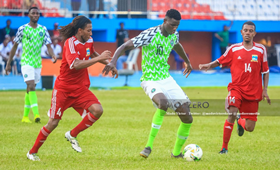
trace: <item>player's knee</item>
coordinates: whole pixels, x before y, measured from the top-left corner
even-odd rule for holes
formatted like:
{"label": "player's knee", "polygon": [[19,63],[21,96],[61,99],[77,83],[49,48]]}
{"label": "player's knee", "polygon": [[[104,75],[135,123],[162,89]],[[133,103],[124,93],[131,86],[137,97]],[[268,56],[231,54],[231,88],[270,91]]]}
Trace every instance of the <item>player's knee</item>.
{"label": "player's knee", "polygon": [[163,101],[158,104],[158,108],[162,110],[167,111],[168,107],[168,103],[164,101]]}
{"label": "player's knee", "polygon": [[101,117],[102,113],[103,115],[103,109],[101,105],[100,106],[92,107],[94,108],[90,111],[91,113],[92,114],[96,117],[98,118]]}
{"label": "player's knee", "polygon": [[254,127],[253,126],[250,126],[246,127],[246,130],[249,132],[253,132],[254,131]]}

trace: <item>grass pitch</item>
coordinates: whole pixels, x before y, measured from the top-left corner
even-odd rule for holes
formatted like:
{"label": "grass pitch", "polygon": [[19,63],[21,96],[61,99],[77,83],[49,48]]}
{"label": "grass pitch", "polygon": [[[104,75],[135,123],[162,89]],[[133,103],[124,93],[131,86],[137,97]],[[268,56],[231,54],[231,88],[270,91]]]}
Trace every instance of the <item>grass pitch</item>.
{"label": "grass pitch", "polygon": [[[236,132],[236,123],[235,125],[229,146],[229,152],[226,156],[218,154],[222,144],[223,126],[226,116],[194,116],[194,120],[189,137],[184,146],[193,143],[197,144],[203,149],[203,156],[201,161],[195,162],[187,162],[181,159],[171,159],[170,154],[173,149],[180,120],[177,116],[166,116],[162,126],[155,140],[153,150],[149,158],[145,159],[139,156],[139,152],[145,147],[149,133],[152,119],[155,109],[149,99],[145,94],[142,89],[99,91],[93,89],[93,93],[98,97],[102,104],[104,111],[103,116],[90,128],[79,134],[78,139],[83,152],[79,153],[74,152],[70,144],[64,137],[65,132],[76,126],[81,120],[80,116],[72,109],[65,110],[62,120],[57,128],[50,135],[38,153],[41,159],[41,162],[32,162],[26,158],[26,154],[33,145],[41,127],[48,122],[47,112],[50,107],[51,97],[51,91],[37,91],[39,107],[42,120],[42,124],[22,124],[21,120],[23,112],[24,96],[24,91],[14,91],[0,92],[0,116],[1,120],[0,127],[0,169],[121,169],[278,169],[280,160],[279,129],[280,129],[279,104],[279,100],[280,88],[269,88],[268,92],[273,104],[269,106],[266,102],[261,102],[259,111],[262,115],[258,117],[258,121],[254,133],[245,132],[244,136],[239,137]],[[211,104],[211,111],[220,112],[224,112],[224,99],[227,95],[227,91],[225,87],[220,88],[184,88],[184,90],[191,100],[201,100],[215,99],[213,104]],[[33,121],[33,115],[31,111],[30,117]],[[275,116],[261,116],[266,114]],[[194,109],[190,111],[198,111]]]}

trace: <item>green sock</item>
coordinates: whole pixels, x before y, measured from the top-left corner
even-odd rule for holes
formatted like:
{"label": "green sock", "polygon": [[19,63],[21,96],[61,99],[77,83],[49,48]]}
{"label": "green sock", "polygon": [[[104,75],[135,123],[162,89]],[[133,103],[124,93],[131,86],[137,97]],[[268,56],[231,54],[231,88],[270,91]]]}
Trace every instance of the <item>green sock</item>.
{"label": "green sock", "polygon": [[24,111],[24,115],[22,116],[27,117],[28,117],[30,110],[31,107],[29,98],[29,94],[27,92],[25,95],[25,100]]}
{"label": "green sock", "polygon": [[159,109],[157,109],[153,117],[152,126],[149,136],[148,143],[147,141],[146,147],[148,147],[148,146],[152,149],[153,147],[153,143],[156,136],[160,128],[163,121],[164,116],[166,112],[166,111]]}
{"label": "green sock", "polygon": [[176,156],[180,154],[181,149],[189,135],[191,124],[192,123],[184,123],[182,121],[178,129],[177,133],[177,137],[175,145],[173,152],[173,155]]}
{"label": "green sock", "polygon": [[37,101],[37,96],[35,91],[29,91],[29,97],[31,106],[34,116],[38,115],[39,116],[38,106]]}

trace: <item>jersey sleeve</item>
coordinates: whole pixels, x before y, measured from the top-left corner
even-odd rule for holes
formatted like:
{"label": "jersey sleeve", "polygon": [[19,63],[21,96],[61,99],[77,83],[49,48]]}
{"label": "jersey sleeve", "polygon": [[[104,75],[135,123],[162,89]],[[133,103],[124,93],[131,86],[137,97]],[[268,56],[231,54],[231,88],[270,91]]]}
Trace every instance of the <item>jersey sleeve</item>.
{"label": "jersey sleeve", "polygon": [[73,69],[73,65],[76,59],[79,59],[79,57],[76,51],[74,42],[75,41],[71,38],[67,40],[64,45],[65,47],[63,52],[65,53],[65,57],[70,69]]}
{"label": "jersey sleeve", "polygon": [[25,26],[21,26],[20,28],[19,26],[18,32],[17,30],[16,36],[13,41],[18,44],[22,42],[23,34],[23,33]]}
{"label": "jersey sleeve", "polygon": [[135,48],[143,46],[150,44],[153,38],[156,34],[157,33],[155,28],[152,28],[148,29],[142,32],[137,36],[131,39],[131,40],[133,43]]}
{"label": "jersey sleeve", "polygon": [[46,27],[43,27],[45,31],[44,41],[43,42],[45,45],[50,44],[52,43],[48,30],[47,31]]}
{"label": "jersey sleeve", "polygon": [[232,62],[232,58],[233,54],[232,49],[233,46],[232,46],[230,47],[229,47],[223,55],[219,58],[217,60],[221,66],[222,67],[230,67]]}
{"label": "jersey sleeve", "polygon": [[263,52],[261,68],[261,74],[264,74],[269,72],[269,69],[267,59],[267,52],[265,47],[263,47],[264,51]]}

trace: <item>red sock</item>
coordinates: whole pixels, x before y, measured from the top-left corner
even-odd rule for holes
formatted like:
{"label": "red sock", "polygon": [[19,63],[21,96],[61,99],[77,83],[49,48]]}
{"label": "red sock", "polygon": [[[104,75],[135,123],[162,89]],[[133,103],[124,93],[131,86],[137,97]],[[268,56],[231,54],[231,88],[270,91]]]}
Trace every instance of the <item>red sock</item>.
{"label": "red sock", "polygon": [[88,113],[78,125],[72,130],[71,130],[70,134],[72,137],[76,137],[79,133],[88,128],[91,126],[93,126],[91,125],[99,119],[97,118],[93,115],[94,114]]}
{"label": "red sock", "polygon": [[238,125],[239,123],[244,129],[245,130],[247,131],[245,125],[246,123],[246,119],[241,119],[241,117],[238,121]]}
{"label": "red sock", "polygon": [[48,136],[48,135],[52,132],[48,130],[44,127],[42,127],[35,142],[35,143],[32,148],[29,152],[30,154],[35,153],[37,153],[39,148],[41,147],[47,138]]}
{"label": "red sock", "polygon": [[224,126],[223,139],[223,141],[222,150],[223,148],[228,149],[228,143],[230,139],[234,124],[235,123],[229,123],[226,119]]}

